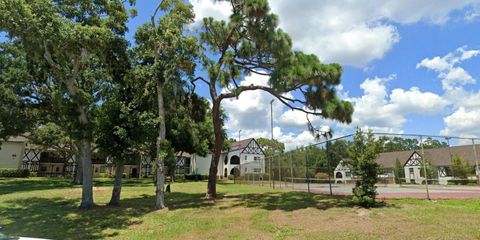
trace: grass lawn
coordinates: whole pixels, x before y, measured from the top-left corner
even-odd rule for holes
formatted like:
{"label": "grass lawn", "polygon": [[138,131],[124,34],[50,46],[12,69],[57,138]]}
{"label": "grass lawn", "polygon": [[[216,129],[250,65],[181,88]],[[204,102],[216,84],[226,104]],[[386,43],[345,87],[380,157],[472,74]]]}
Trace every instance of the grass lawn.
{"label": "grass lawn", "polygon": [[168,210],[155,211],[152,207],[154,203],[154,188],[150,181],[126,181],[122,193],[122,207],[114,208],[103,206],[108,202],[113,184],[109,179],[95,180],[95,202],[99,205],[94,211],[81,211],[76,209],[79,203],[80,187],[70,185],[69,180],[41,178],[0,180],[0,231],[8,235],[15,235],[56,239],[480,239],[480,200],[447,200],[437,201],[415,200],[389,200],[381,207],[369,210],[350,206],[349,198],[318,195],[228,183],[219,183],[217,188],[222,197],[215,201],[202,201],[206,187],[206,182],[175,183],[172,187],[173,192],[167,195]]}

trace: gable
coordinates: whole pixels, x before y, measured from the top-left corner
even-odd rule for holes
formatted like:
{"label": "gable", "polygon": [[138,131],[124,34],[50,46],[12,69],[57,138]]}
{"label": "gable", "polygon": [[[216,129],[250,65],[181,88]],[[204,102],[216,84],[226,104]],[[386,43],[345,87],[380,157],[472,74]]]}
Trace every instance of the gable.
{"label": "gable", "polygon": [[242,151],[241,154],[252,154],[265,155],[265,154],[258,143],[257,143],[255,139],[252,139],[246,146]]}
{"label": "gable", "polygon": [[421,166],[422,157],[416,152],[414,152],[405,164],[404,166]]}

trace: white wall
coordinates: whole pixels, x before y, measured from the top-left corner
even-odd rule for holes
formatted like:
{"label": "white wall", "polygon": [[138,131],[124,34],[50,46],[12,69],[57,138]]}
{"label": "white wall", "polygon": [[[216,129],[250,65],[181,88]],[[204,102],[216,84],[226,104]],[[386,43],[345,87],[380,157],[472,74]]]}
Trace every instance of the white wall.
{"label": "white wall", "polygon": [[21,167],[22,160],[24,152],[24,143],[18,142],[2,142],[2,143],[0,147],[0,168],[13,168],[17,169]]}

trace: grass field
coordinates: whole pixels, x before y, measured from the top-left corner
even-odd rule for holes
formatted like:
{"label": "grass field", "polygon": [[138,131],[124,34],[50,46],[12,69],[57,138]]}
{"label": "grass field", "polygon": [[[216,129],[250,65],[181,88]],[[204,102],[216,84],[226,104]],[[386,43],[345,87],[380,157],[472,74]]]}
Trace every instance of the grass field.
{"label": "grass field", "polygon": [[340,196],[334,197],[297,192],[277,190],[246,185],[235,185],[231,183],[219,183],[218,187],[221,197],[215,201],[202,200],[206,186],[206,182],[175,183],[172,187],[173,192],[167,195],[168,210],[155,211],[152,207],[154,203],[154,188],[150,181],[127,181],[122,192],[122,207],[113,208],[103,206],[109,201],[112,185],[110,180],[96,180],[95,185],[95,201],[99,206],[93,211],[81,211],[76,209],[79,203],[80,187],[70,185],[69,180],[59,180],[43,178],[0,180],[0,231],[8,235],[15,235],[56,239],[480,239],[480,200],[440,200],[436,201],[416,200],[388,200],[382,207],[371,209],[362,209],[350,205],[349,198]]}

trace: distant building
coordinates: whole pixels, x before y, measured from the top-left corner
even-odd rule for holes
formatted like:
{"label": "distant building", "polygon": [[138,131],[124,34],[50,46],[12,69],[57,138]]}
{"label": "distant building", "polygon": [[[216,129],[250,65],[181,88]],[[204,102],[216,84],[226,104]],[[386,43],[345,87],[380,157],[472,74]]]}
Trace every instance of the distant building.
{"label": "distant building", "polygon": [[[38,176],[74,176],[77,165],[75,156],[61,156],[53,149],[42,150],[39,146],[29,143],[25,137],[19,136],[17,137],[12,137],[5,141],[0,146],[0,168],[21,169],[27,169]],[[101,157],[94,153],[92,157],[92,168],[94,177],[99,177],[103,175],[108,176],[112,176],[114,172],[113,165],[109,159]],[[124,170],[125,177],[140,177],[140,166],[126,164]]]}
{"label": "distant building", "polygon": [[[0,153],[0,168],[27,169],[38,176],[74,176],[77,165],[75,156],[62,157],[53,150],[43,150],[39,147],[29,143],[25,137],[13,137],[2,143]],[[229,175],[236,173],[242,175],[246,173],[256,173],[260,174],[265,172],[265,155],[259,144],[252,137],[232,144],[229,151],[222,152],[218,168],[217,178],[225,178]],[[204,157],[195,154],[182,153],[177,158],[176,174],[197,174],[208,175],[212,154],[208,154]],[[138,160],[134,161],[139,164],[126,164],[124,168],[124,176],[133,178],[140,177],[144,177],[152,175],[154,162],[149,157],[143,156],[139,156]],[[104,158],[94,153],[92,157],[92,168],[94,177],[107,176],[114,176],[114,166],[111,159]]]}
{"label": "distant building", "polygon": [[[476,155],[472,145],[463,145],[465,146],[448,147],[442,148],[428,149],[424,149],[425,159],[431,162],[432,165],[437,172],[439,184],[447,184],[449,180],[455,179],[454,178],[451,173],[451,159],[456,155],[460,156],[463,159],[473,168],[480,159],[480,145],[475,145]],[[376,161],[384,171],[379,177],[393,180],[394,176],[393,171],[397,159],[399,160],[403,167],[406,182],[419,184],[425,181],[425,178],[423,172],[423,163],[421,151],[415,150],[404,151],[381,153],[377,157]],[[352,180],[354,177],[349,168],[345,163],[346,161],[342,160],[337,166],[334,171],[335,182],[346,182]],[[480,173],[477,168],[475,173],[478,177]]]}
{"label": "distant building", "polygon": [[[251,138],[232,143],[230,149],[221,153],[220,160],[218,165],[217,178],[225,178],[232,174],[243,175],[246,173],[253,173],[260,174],[265,173],[265,154],[260,146],[254,138]],[[190,162],[189,171],[193,174],[197,174],[208,175],[213,153],[203,157],[193,153],[186,162]]]}

